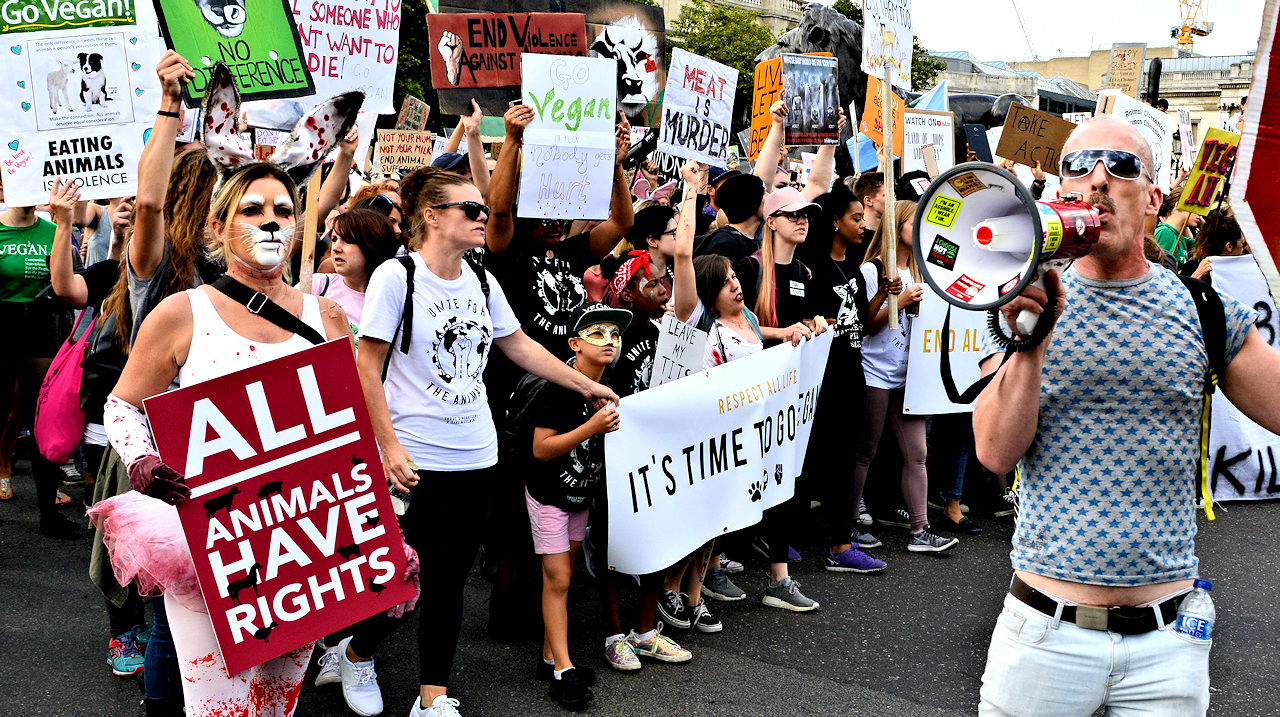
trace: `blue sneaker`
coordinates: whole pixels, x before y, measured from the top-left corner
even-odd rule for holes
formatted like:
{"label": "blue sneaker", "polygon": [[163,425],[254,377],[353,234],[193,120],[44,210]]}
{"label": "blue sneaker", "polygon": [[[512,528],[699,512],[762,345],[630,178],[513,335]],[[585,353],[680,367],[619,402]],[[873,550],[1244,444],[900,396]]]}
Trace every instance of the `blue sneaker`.
{"label": "blue sneaker", "polygon": [[144,652],[149,640],[151,632],[150,628],[144,625],[136,625],[131,631],[139,650]]}
{"label": "blue sneaker", "polygon": [[885,562],[872,557],[855,548],[852,547],[837,555],[828,551],[825,568],[829,571],[836,572],[848,572],[866,574],[879,572],[884,570],[886,566]]}
{"label": "blue sneaker", "polygon": [[111,668],[114,674],[118,676],[130,676],[139,674],[143,671],[144,659],[133,636],[132,632],[126,632],[110,641],[107,654],[107,663]]}
{"label": "blue sneaker", "polygon": [[[757,534],[752,543],[752,548],[764,558],[769,560],[769,545],[767,536],[763,534]],[[787,562],[792,563],[797,563],[802,561],[802,557],[800,553],[791,546],[788,546],[788,557]]]}

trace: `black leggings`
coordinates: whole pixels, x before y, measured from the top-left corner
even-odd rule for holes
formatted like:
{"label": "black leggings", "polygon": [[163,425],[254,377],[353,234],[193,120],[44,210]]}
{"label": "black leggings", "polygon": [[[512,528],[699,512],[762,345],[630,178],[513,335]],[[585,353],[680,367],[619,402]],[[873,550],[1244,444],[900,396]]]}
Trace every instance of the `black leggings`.
{"label": "black leggings", "polygon": [[854,368],[839,365],[833,360],[828,366],[816,409],[802,476],[797,488],[798,495],[814,497],[821,502],[826,525],[827,539],[831,546],[849,544],[855,527],[858,499],[856,488],[855,463],[850,460],[852,447],[862,445],[866,411],[866,391],[864,375],[860,363]]}
{"label": "black leggings", "polygon": [[419,484],[412,488],[410,505],[401,521],[407,541],[418,553],[422,569],[422,593],[418,604],[419,630],[420,685],[447,686],[459,638],[463,611],[463,591],[466,578],[474,563],[488,519],[493,489],[498,473],[496,467],[480,469],[448,472],[419,470]]}
{"label": "black leggings", "polygon": [[[12,400],[13,379],[17,378],[17,384],[21,392],[22,404],[17,420],[31,428],[34,437],[36,407],[41,387],[53,358],[27,358],[10,356],[0,358],[0,394],[0,405],[6,416]],[[31,461],[36,490],[37,506],[42,519],[46,516],[55,516],[57,512],[56,500],[58,488],[65,477],[60,468],[42,456],[37,447],[32,452]],[[0,433],[4,430],[5,418],[0,416]]]}

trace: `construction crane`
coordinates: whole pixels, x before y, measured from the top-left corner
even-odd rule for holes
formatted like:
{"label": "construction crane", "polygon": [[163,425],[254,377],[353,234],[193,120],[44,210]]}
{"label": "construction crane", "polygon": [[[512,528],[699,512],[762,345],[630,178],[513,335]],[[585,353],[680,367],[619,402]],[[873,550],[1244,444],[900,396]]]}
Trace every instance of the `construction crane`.
{"label": "construction crane", "polygon": [[1032,57],[1032,61],[1039,61],[1040,59],[1035,47],[1028,27],[1018,4],[1017,0],[1011,0],[1018,20],[1021,26],[1027,45]]}
{"label": "construction crane", "polygon": [[1193,52],[1194,36],[1206,36],[1212,32],[1215,23],[1208,21],[1197,21],[1202,7],[1203,0],[1179,0],[1182,22],[1180,26],[1171,27],[1171,37],[1177,38],[1177,47],[1180,51]]}

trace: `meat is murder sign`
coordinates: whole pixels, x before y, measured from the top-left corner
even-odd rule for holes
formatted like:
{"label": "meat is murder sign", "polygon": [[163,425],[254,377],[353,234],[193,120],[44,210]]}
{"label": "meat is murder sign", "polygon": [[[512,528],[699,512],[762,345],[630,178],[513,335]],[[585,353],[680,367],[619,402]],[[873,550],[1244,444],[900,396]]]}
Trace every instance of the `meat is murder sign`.
{"label": "meat is murder sign", "polygon": [[272,361],[148,399],[145,404],[162,460],[186,477],[192,496],[178,511],[228,674],[236,674],[410,599],[414,590],[402,580],[406,560],[349,342],[337,340]]}

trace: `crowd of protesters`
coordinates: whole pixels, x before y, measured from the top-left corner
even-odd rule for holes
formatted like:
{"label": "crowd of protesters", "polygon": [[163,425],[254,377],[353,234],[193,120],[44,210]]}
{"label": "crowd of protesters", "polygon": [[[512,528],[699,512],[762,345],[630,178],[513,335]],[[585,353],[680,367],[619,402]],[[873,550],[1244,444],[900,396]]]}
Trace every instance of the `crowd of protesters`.
{"label": "crowd of protesters", "polygon": [[[487,162],[476,107],[431,166],[389,179],[354,172],[355,132],[334,145],[317,205],[321,229],[309,291],[297,286],[301,260],[296,239],[303,215],[297,169],[230,157],[234,136],[206,130],[203,143],[179,145],[181,89],[194,70],[171,50],[157,67],[165,97],[138,169],[138,195],[91,204],[72,185],[56,182],[45,207],[8,207],[0,217],[0,315],[16,343],[0,357],[0,500],[13,500],[12,459],[20,434],[35,429],[35,404],[52,361],[65,342],[84,352],[81,400],[87,420],[77,458],[62,466],[29,448],[42,534],[63,540],[85,535],[84,522],[65,517],[66,487],[81,483],[95,528],[91,575],[107,601],[106,658],[116,676],[142,675],[150,715],[292,714],[313,650],[308,645],[235,676],[201,660],[218,649],[174,508],[190,495],[181,475],[160,460],[150,435],[142,399],[308,348],[322,340],[350,336],[389,486],[408,503],[399,520],[417,598],[420,684],[410,715],[458,716],[460,704],[448,692],[465,609],[462,587],[482,548],[494,578],[491,620],[541,622],[544,642],[530,669],[566,709],[589,706],[596,678],[585,657],[568,653],[569,584],[583,564],[598,586],[604,617],[597,639],[607,667],[625,672],[693,659],[677,633],[729,631],[707,602],[754,599],[792,613],[821,609],[787,570],[811,506],[821,518],[824,569],[852,575],[882,572],[894,559],[886,544],[934,555],[958,549],[961,535],[980,533],[961,499],[981,493],[1011,515],[1013,460],[990,460],[999,476],[966,462],[976,446],[970,422],[905,414],[903,400],[912,324],[925,290],[912,248],[916,192],[901,183],[892,225],[885,222],[884,174],[838,175],[834,146],[823,146],[799,188],[778,179],[787,104],[778,100],[759,160],[747,171],[686,164],[675,181],[662,181],[651,162],[625,170],[632,129],[620,118],[609,216],[597,221],[522,218],[517,203],[522,137],[534,110],[518,103],[507,110],[501,151]],[[619,428],[618,398],[649,389],[660,324],[667,314],[709,333],[701,366],[710,369],[778,345],[834,333],[806,461],[793,498],[765,512],[760,525],[707,543],[659,574],[623,577],[609,570],[603,435]],[[373,664],[380,644],[416,606],[414,600],[323,639],[315,686],[335,685],[354,714],[379,715],[385,706]],[[1145,248],[1152,261],[1200,279],[1212,273],[1214,258],[1248,250],[1230,208],[1216,208],[1205,218],[1176,211],[1176,187],[1160,207]],[[432,355],[446,330],[476,349],[463,359]],[[737,559],[750,549],[768,558],[768,575],[751,577]],[[245,307],[245,292],[261,294],[281,310],[274,319]],[[634,615],[623,611],[620,591],[639,585]],[[889,297],[897,297],[898,327],[889,327]],[[324,116],[335,133],[352,124]]]}

